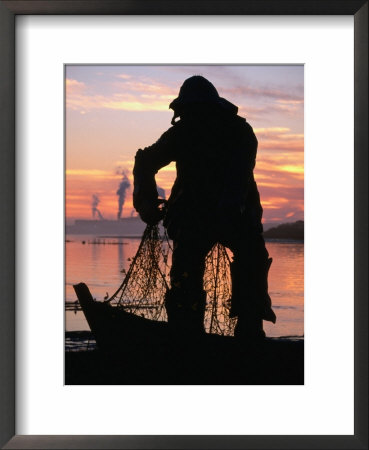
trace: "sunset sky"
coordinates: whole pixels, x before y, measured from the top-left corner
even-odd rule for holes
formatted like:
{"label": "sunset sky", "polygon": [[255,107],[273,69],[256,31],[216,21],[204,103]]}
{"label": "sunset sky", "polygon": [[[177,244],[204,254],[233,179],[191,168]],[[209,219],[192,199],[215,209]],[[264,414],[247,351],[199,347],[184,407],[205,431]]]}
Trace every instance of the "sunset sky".
{"label": "sunset sky", "polygon": [[[136,151],[155,142],[169,126],[173,113],[167,106],[178,94],[179,89],[184,80],[193,75],[203,75],[214,84],[220,95],[238,106],[240,115],[246,118],[253,127],[259,143],[255,174],[264,210],[264,222],[285,222],[303,219],[304,155],[304,83],[303,66],[127,66],[103,66],[95,65],[75,66],[67,65],[66,70],[66,218],[68,222],[78,218],[92,218],[92,195],[97,195],[99,199],[98,209],[105,219],[115,219],[118,211],[118,197],[116,193],[122,180],[122,170],[126,172],[131,183],[123,209],[123,216],[130,216],[132,211],[132,170]],[[164,188],[168,198],[175,176],[175,166],[174,162],[156,174],[157,185]]]}

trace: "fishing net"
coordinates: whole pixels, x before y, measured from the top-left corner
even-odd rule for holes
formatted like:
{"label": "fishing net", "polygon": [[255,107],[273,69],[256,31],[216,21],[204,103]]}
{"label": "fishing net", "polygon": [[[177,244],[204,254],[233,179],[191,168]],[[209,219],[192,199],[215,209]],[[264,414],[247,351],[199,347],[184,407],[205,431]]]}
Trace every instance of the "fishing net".
{"label": "fishing net", "polygon": [[[170,240],[166,232],[158,226],[148,226],[145,230],[138,249],[130,264],[128,271],[124,273],[124,278],[119,288],[107,301],[118,308],[122,308],[128,312],[153,320],[162,321],[167,320],[164,304],[164,297],[170,283],[169,274],[171,265],[172,249]],[[207,297],[204,326],[207,332],[223,335],[233,335],[235,320],[229,317],[231,290],[230,261],[229,256],[225,247],[218,243],[213,246],[206,258],[206,265],[204,277],[204,289],[207,293]]]}

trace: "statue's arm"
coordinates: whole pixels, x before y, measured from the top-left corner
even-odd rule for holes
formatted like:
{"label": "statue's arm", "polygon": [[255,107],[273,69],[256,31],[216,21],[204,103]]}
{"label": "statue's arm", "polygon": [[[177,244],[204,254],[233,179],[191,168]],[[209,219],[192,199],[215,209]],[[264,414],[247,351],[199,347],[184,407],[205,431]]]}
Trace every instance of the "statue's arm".
{"label": "statue's arm", "polygon": [[155,178],[156,173],[175,159],[174,155],[176,134],[173,126],[160,137],[158,141],[152,145],[143,149],[139,149],[136,154],[134,167],[133,171],[134,179],[133,204],[135,208],[139,213],[142,219],[146,222],[145,218],[156,211],[158,206],[158,196]]}

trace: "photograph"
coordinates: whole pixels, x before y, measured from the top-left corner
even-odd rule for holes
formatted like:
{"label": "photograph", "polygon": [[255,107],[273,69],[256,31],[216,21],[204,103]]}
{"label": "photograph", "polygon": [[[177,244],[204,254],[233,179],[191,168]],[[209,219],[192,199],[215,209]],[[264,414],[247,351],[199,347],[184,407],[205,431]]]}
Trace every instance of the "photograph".
{"label": "photograph", "polygon": [[304,65],[142,65],[66,64],[64,68],[65,161],[65,385],[304,385]]}

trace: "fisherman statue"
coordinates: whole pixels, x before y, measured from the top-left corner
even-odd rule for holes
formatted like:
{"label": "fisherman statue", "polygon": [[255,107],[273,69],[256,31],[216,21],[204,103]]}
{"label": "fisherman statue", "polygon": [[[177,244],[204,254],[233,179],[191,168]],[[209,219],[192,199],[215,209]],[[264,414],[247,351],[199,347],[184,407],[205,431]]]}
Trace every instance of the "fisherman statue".
{"label": "fisherman statue", "polygon": [[[163,219],[163,224],[173,242],[172,266],[170,273],[170,289],[166,292],[165,303],[169,325],[172,330],[189,335],[204,334],[204,319],[207,293],[203,290],[203,280],[206,256],[215,243],[220,243],[231,250],[233,254],[231,265],[232,292],[230,317],[238,317],[234,335],[242,341],[264,339],[263,320],[275,323],[276,319],[268,292],[268,271],[271,263],[262,234],[262,209],[259,195],[253,172],[258,144],[252,128],[243,117],[238,116],[238,107],[221,97],[211,82],[201,76],[192,76],[183,83],[178,96],[169,106],[174,112],[171,127],[151,146],[138,150],[135,157],[133,205],[144,222],[153,226]],[[154,175],[172,161],[176,162],[177,176],[165,209],[160,208]]]}

